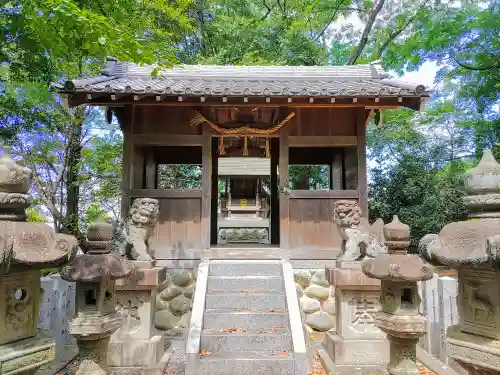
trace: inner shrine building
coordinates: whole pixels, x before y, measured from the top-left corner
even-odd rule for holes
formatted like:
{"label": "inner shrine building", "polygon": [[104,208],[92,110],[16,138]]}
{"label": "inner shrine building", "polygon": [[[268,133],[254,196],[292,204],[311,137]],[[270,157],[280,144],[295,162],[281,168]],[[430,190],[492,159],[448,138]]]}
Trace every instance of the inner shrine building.
{"label": "inner shrine building", "polygon": [[[423,85],[411,84],[392,78],[377,65],[331,66],[178,66],[163,69],[153,77],[154,66],[140,66],[110,58],[101,74],[93,78],[68,81],[55,87],[71,107],[83,104],[106,107],[109,119],[114,113],[123,132],[122,215],[126,215],[133,200],[142,196],[159,199],[160,209],[153,245],[157,260],[200,259],[208,252],[210,258],[225,257],[230,250],[234,256],[240,248],[242,256],[272,256],[290,259],[334,259],[339,255],[342,239],[333,218],[333,202],[340,199],[358,200],[365,216],[368,216],[367,189],[366,125],[379,110],[406,107],[418,111],[431,94]],[[233,193],[242,192],[241,201],[247,203],[264,196],[269,235],[267,244],[228,244],[221,244],[218,233],[220,220],[227,212],[227,190],[219,173],[219,159],[232,157],[263,158],[268,164],[269,176],[265,179],[256,177],[251,181],[255,186],[232,186]],[[325,183],[312,185],[307,176],[300,182],[300,168],[318,172]],[[237,165],[232,167],[240,177],[251,175],[242,162],[240,174]],[[250,197],[243,197],[246,188]]]}

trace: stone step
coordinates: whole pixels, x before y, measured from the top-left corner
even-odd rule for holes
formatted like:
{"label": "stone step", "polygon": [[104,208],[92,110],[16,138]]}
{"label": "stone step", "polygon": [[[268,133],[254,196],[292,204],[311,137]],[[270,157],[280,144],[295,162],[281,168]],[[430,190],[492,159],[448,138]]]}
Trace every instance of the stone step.
{"label": "stone step", "polygon": [[223,291],[227,292],[244,290],[253,291],[280,292],[284,291],[284,282],[282,277],[278,276],[209,276],[208,281],[208,286],[207,288],[208,292],[216,292]]}
{"label": "stone step", "polygon": [[205,310],[203,327],[209,329],[222,329],[228,327],[237,327],[250,329],[265,328],[279,328],[288,327],[289,325],[288,310],[273,312],[271,312],[267,309],[263,310],[249,309],[212,309],[210,310]]}
{"label": "stone step", "polygon": [[215,374],[220,375],[291,375],[295,373],[293,354],[284,352],[280,353],[258,352],[241,352],[219,353],[209,354],[202,357],[197,361],[187,364],[187,368],[186,375],[211,375]]}
{"label": "stone step", "polygon": [[210,263],[209,275],[212,276],[282,276],[282,264],[278,261],[266,261],[268,260],[257,261],[219,260],[215,260]]}
{"label": "stone step", "polygon": [[201,336],[201,349],[207,350],[213,352],[252,351],[288,352],[292,350],[292,340],[288,328],[247,329],[227,326],[227,328],[218,330],[216,329],[204,329]]}
{"label": "stone step", "polygon": [[219,293],[207,293],[206,298],[205,309],[250,309],[248,308],[257,309],[286,309],[286,301],[285,294],[280,292],[268,292],[264,293],[248,292],[230,292],[226,293],[221,292]]}

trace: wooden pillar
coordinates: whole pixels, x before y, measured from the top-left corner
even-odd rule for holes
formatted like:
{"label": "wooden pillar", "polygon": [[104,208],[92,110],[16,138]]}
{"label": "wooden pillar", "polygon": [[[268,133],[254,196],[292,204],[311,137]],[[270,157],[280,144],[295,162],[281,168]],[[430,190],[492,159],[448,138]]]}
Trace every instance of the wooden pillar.
{"label": "wooden pillar", "polygon": [[289,195],[287,194],[288,188],[288,178],[289,156],[289,148],[288,127],[281,128],[279,139],[279,185],[280,191],[279,195],[280,219],[280,248],[286,249],[290,248],[289,217]]}
{"label": "wooden pillar", "polygon": [[355,110],[357,129],[357,136],[358,144],[357,148],[358,168],[358,182],[359,202],[362,212],[365,217],[368,217],[368,208],[367,185],[367,170],[366,163],[367,165],[366,154],[366,116],[364,108],[358,108]]}
{"label": "wooden pillar", "polygon": [[204,129],[202,143],[202,191],[201,214],[201,245],[202,249],[210,249],[210,236],[211,200],[212,180],[211,182],[212,174],[212,136]]}
{"label": "wooden pillar", "polygon": [[130,203],[131,176],[133,144],[131,140],[134,120],[134,108],[131,104],[124,107],[124,114],[120,118],[120,126],[123,132],[122,174],[121,189],[121,218],[125,219],[128,214]]}
{"label": "wooden pillar", "polygon": [[211,191],[212,195],[211,200],[210,232],[210,245],[217,245],[218,233],[218,201],[219,197],[218,186],[218,158],[217,145],[218,141],[217,138],[212,138],[211,155],[212,168],[211,187]]}
{"label": "wooden pillar", "polygon": [[280,245],[280,219],[279,210],[278,175],[279,149],[279,138],[271,138],[271,145],[270,176],[270,199],[269,203],[270,209],[270,229],[271,245]]}
{"label": "wooden pillar", "polygon": [[146,185],[146,189],[156,189],[156,175],[157,169],[156,162],[154,154],[151,149],[147,150],[145,171]]}

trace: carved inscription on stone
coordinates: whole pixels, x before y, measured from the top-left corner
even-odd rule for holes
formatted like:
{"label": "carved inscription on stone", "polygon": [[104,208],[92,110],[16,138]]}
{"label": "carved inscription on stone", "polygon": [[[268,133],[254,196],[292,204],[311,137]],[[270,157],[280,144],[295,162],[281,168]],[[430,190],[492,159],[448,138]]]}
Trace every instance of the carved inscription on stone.
{"label": "carved inscription on stone", "polygon": [[127,300],[127,296],[123,296],[117,304],[117,314],[123,318],[121,327],[120,328],[120,332],[124,334],[133,334],[137,332],[141,329],[142,324],[139,312],[139,306],[143,304],[144,302],[142,298],[129,296]]}
{"label": "carved inscription on stone", "polygon": [[375,322],[373,316],[373,315],[377,310],[377,304],[375,300],[364,297],[354,297],[351,302],[352,306],[351,325],[353,327],[360,332],[366,332],[368,329],[367,325],[373,326]]}

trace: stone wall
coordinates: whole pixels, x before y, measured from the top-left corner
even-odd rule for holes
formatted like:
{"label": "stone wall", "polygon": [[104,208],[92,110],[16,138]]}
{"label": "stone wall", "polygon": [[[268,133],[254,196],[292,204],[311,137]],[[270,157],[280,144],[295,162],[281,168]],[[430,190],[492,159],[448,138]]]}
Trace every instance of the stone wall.
{"label": "stone wall", "polygon": [[168,335],[179,336],[185,329],[189,328],[193,297],[196,283],[197,269],[173,269],[167,271],[167,285],[165,289],[157,294],[155,320],[156,329]]}
{"label": "stone wall", "polygon": [[335,330],[336,319],[335,316],[335,292],[333,287],[326,280],[324,267],[319,269],[299,269],[294,271],[301,312],[303,313],[307,331],[309,332],[316,331],[324,331]]}

